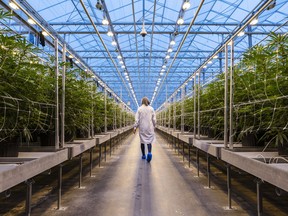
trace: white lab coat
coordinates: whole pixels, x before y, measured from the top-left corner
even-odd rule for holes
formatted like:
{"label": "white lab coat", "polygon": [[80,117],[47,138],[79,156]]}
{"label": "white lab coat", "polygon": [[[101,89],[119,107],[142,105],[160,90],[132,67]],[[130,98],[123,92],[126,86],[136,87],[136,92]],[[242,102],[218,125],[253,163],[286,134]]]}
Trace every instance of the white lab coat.
{"label": "white lab coat", "polygon": [[135,128],[139,127],[139,131],[140,141],[142,144],[152,144],[155,138],[154,127],[155,129],[156,123],[156,116],[154,110],[151,106],[147,106],[143,104],[141,107],[139,107],[136,113],[135,118],[135,123],[134,128]]}

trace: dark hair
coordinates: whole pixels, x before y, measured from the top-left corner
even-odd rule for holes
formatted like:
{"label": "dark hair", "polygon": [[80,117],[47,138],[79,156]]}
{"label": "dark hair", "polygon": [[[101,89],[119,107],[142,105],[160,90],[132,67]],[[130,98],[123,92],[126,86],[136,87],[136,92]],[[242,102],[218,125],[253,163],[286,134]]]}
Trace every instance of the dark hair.
{"label": "dark hair", "polygon": [[150,103],[147,97],[143,97],[142,100],[142,105],[145,104],[143,105],[148,106]]}

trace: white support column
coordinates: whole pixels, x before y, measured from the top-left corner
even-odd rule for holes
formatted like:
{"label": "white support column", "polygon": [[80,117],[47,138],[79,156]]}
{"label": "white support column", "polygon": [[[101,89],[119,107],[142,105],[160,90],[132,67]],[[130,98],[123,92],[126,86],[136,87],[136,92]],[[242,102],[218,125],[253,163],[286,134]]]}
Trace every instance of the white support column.
{"label": "white support column", "polygon": [[59,61],[58,50],[58,39],[55,39],[54,43],[55,51],[55,101],[56,105],[55,110],[55,149],[59,149],[59,93],[58,88],[59,88],[58,84],[59,80],[59,64],[58,59]]}
{"label": "white support column", "polygon": [[196,129],[197,118],[196,120],[197,116],[197,109],[196,104],[197,96],[196,83],[196,79],[197,75],[195,73],[194,78],[194,85],[193,92],[194,90],[193,96],[194,94],[193,98],[194,96],[194,105],[193,103],[194,107],[194,111],[193,115],[194,113],[193,119],[194,117],[194,130],[193,135],[194,133],[194,138],[196,138],[196,134],[197,128]]}
{"label": "white support column", "polygon": [[184,103],[185,91],[185,87],[184,85],[181,89],[181,133],[184,133]]}
{"label": "white support column", "polygon": [[105,86],[104,88],[104,110],[105,108],[104,113],[104,132],[107,133],[107,91]]}
{"label": "white support column", "polygon": [[66,60],[66,44],[63,45],[62,60],[63,64],[64,62],[62,69],[62,92],[61,115],[61,148],[63,148],[65,144],[65,94],[66,76],[66,64],[65,66]]}
{"label": "white support column", "polygon": [[233,129],[234,131],[233,124],[233,102],[234,80],[234,46],[234,42],[232,39],[231,44],[230,61],[230,111],[229,109],[230,114],[229,119],[230,117],[229,130],[229,148],[232,149],[233,149]]}
{"label": "white support column", "polygon": [[229,45],[225,44],[225,77],[225,83],[224,100],[224,147],[227,148],[228,146],[228,136],[227,132],[228,126],[228,46]]}
{"label": "white support column", "polygon": [[[170,130],[171,126],[171,102],[169,102],[168,113],[168,127]],[[171,99],[170,98],[170,100],[171,100]]]}
{"label": "white support column", "polygon": [[201,75],[201,71],[199,71],[198,78],[198,88],[197,92],[198,98],[198,139],[200,139],[200,126],[201,128],[200,121],[200,92],[201,88],[200,83]]}
{"label": "white support column", "polygon": [[173,131],[177,130],[176,129],[176,95],[174,95],[173,102]]}

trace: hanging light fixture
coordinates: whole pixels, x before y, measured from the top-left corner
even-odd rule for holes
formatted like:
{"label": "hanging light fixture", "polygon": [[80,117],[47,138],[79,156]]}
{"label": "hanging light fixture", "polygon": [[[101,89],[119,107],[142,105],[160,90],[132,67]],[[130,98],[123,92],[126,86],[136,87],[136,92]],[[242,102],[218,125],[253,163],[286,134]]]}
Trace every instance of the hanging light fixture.
{"label": "hanging light fixture", "polygon": [[46,31],[42,31],[42,35],[44,36],[48,36],[48,33]]}
{"label": "hanging light fixture", "polygon": [[166,55],[166,57],[164,58],[169,59],[170,57],[170,55]]}
{"label": "hanging light fixture", "polygon": [[122,59],[122,56],[120,55],[117,56],[118,59]]}
{"label": "hanging light fixture", "polygon": [[109,25],[109,22],[105,15],[103,17],[102,24],[105,25]]}
{"label": "hanging light fixture", "polygon": [[125,66],[123,65],[122,64],[121,68],[125,69]]}
{"label": "hanging light fixture", "polygon": [[217,59],[218,57],[218,55],[216,55],[212,57],[214,58],[212,59]]}
{"label": "hanging light fixture", "polygon": [[27,21],[29,21],[27,22],[33,25],[36,24],[34,20],[30,18],[29,17]]}
{"label": "hanging light fixture", "polygon": [[250,25],[256,25],[258,22],[258,18],[257,17],[253,19],[250,23]]}
{"label": "hanging light fixture", "polygon": [[15,10],[18,10],[19,8],[14,2],[10,1],[9,4],[10,7]]}
{"label": "hanging light fixture", "polygon": [[244,33],[246,32],[243,31],[239,32],[237,36],[241,37],[242,36],[246,34]]}
{"label": "hanging light fixture", "polygon": [[189,9],[191,5],[189,1],[190,0],[185,0],[185,2],[183,4],[182,9],[185,10]]}
{"label": "hanging light fixture", "polygon": [[121,64],[125,64],[124,63],[122,60],[118,62]]}
{"label": "hanging light fixture", "polygon": [[177,24],[180,25],[182,25],[184,23],[184,19],[181,17],[179,17],[178,21],[177,19]]}
{"label": "hanging light fixture", "polygon": [[107,33],[108,36],[111,37],[113,36],[113,33],[110,29]]}
{"label": "hanging light fixture", "polygon": [[207,68],[206,64],[204,67],[203,65],[203,68]]}
{"label": "hanging light fixture", "polygon": [[212,64],[212,61],[209,61],[208,64]]}
{"label": "hanging light fixture", "polygon": [[170,44],[171,46],[175,45],[175,40],[171,40]]}
{"label": "hanging light fixture", "polygon": [[169,48],[167,52],[170,53],[173,51],[172,48]]}
{"label": "hanging light fixture", "polygon": [[114,40],[110,43],[114,46],[117,46],[117,42]]}
{"label": "hanging light fixture", "polygon": [[166,65],[163,65],[162,68],[165,69],[166,67]]}

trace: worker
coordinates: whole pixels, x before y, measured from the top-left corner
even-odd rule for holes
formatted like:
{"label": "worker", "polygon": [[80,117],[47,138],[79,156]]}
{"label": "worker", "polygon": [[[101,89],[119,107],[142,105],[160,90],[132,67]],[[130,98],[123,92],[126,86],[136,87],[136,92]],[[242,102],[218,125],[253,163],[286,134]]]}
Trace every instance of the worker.
{"label": "worker", "polygon": [[[142,100],[142,104],[138,109],[135,116],[135,123],[133,132],[135,134],[138,127],[139,127],[139,132],[141,147],[142,155],[142,159],[147,159],[147,162],[150,162],[152,158],[152,144],[155,138],[155,134],[154,131],[156,124],[156,116],[154,110],[152,106],[150,106],[150,103],[147,97],[143,97]],[[147,143],[148,151],[147,157],[146,158],[145,151],[145,146]]]}

